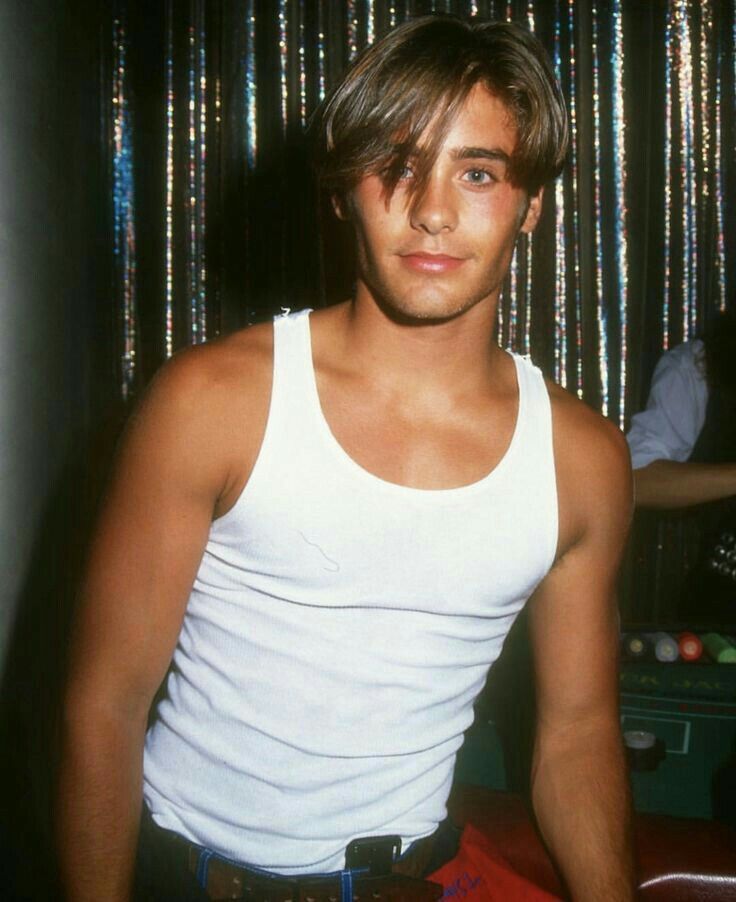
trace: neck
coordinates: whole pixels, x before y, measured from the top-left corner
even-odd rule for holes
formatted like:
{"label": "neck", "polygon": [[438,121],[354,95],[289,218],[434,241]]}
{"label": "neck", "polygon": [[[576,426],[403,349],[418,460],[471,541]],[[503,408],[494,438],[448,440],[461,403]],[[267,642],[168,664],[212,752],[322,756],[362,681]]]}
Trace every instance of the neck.
{"label": "neck", "polygon": [[403,393],[463,392],[494,381],[505,356],[493,340],[496,320],[497,297],[490,297],[461,314],[445,321],[400,321],[391,317],[370,297],[359,289],[354,300],[340,307],[338,328],[341,356],[377,384],[400,385]]}

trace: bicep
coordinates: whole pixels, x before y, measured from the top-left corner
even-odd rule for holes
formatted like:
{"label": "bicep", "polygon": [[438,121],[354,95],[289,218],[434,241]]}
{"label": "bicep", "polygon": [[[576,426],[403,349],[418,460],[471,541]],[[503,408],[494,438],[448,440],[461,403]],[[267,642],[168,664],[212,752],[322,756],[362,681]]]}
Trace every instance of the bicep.
{"label": "bicep", "polygon": [[80,594],[73,637],[70,672],[70,691],[75,697],[94,704],[128,706],[138,712],[146,709],[166,670],[178,636],[186,603],[205,546],[221,476],[201,419],[191,413],[191,386],[181,387],[182,377],[175,373],[163,377],[144,402],[127,430],[98,524]]}
{"label": "bicep", "polygon": [[599,563],[595,555],[589,555],[581,551],[569,554],[547,578],[530,601],[529,628],[534,659],[538,720],[540,727],[564,728],[610,711],[617,689],[617,664],[619,623],[613,580],[598,569]]}
{"label": "bicep", "polygon": [[616,440],[606,454],[585,464],[577,461],[560,483],[561,504],[573,509],[581,524],[580,533],[540,585],[530,601],[529,615],[530,635],[534,656],[539,727],[553,730],[564,729],[602,716],[609,717],[617,710],[619,619],[616,597],[617,574],[630,523],[632,504],[631,475],[623,442]]}

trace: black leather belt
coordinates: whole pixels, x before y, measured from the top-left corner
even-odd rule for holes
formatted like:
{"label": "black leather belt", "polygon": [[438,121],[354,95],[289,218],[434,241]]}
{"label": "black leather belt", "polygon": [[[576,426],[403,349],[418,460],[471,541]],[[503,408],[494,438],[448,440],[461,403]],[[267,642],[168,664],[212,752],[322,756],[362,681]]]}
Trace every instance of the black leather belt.
{"label": "black leather belt", "polygon": [[244,867],[220,857],[172,832],[159,828],[149,819],[148,827],[153,828],[159,842],[164,842],[197,880],[211,901],[238,900],[245,902],[435,902],[443,895],[442,885],[423,879],[424,875],[435,870],[456,854],[460,832],[448,821],[442,823],[436,832],[414,843],[404,857],[393,860],[386,856],[382,838],[370,838],[371,857],[357,861],[357,867],[327,875],[280,876]]}
{"label": "black leather belt", "polygon": [[204,888],[210,899],[219,902],[232,899],[254,902],[349,902],[437,902],[443,894],[443,887],[439,884],[417,878],[391,873],[381,876],[357,875],[347,878],[348,872],[342,872],[338,875],[293,878],[264,876],[246,868],[241,868],[219,859],[212,859],[208,870]]}

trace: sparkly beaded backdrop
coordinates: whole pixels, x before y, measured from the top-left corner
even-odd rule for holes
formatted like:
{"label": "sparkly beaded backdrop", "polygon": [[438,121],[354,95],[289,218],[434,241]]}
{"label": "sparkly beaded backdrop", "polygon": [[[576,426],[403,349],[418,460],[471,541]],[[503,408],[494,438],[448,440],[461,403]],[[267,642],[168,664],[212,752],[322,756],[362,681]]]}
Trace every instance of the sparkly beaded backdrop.
{"label": "sparkly beaded backdrop", "polygon": [[549,50],[568,101],[574,138],[564,177],[547,189],[544,218],[533,238],[520,237],[499,310],[499,342],[533,357],[547,372],[622,426],[641,404],[651,370],[661,350],[699,331],[712,313],[733,301],[736,287],[736,92],[736,0],[451,0],[435,2],[376,0],[190,0],[186,3],[116,0],[111,9],[109,106],[115,296],[119,311],[119,386],[124,399],[136,392],[176,347],[201,341],[286,307],[317,306],[350,294],[349,244],[319,204],[309,171],[304,126],[349,61],[376,36],[412,15],[439,12],[517,20],[537,34]]}

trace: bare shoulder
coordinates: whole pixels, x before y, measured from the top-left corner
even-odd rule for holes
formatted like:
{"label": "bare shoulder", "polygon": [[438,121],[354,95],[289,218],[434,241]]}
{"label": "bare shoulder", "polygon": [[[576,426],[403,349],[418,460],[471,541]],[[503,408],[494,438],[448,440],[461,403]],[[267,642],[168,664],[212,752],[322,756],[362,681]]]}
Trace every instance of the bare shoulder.
{"label": "bare shoulder", "polygon": [[629,466],[629,453],[623,432],[610,420],[604,417],[569,392],[551,381],[547,381],[552,409],[556,459],[577,469],[590,469],[596,472],[602,467],[610,468],[610,475],[614,475],[617,471],[625,473]]}
{"label": "bare shoulder", "polygon": [[[180,400],[188,405],[197,400],[211,403],[226,402],[231,404],[257,402],[259,394],[270,387],[273,338],[271,323],[265,323],[241,330],[229,336],[179,351],[159,370],[146,394],[147,398],[164,394],[169,402]],[[201,412],[207,416],[206,404]]]}
{"label": "bare shoulder", "polygon": [[257,455],[265,426],[271,391],[273,348],[273,331],[270,323],[263,323],[240,331],[224,338],[178,352],[161,368],[148,387],[131,419],[128,444],[138,445],[143,453],[154,446],[168,458],[176,458],[182,468],[194,470],[209,483],[221,504],[227,508],[229,495],[241,491]]}
{"label": "bare shoulder", "polygon": [[585,532],[609,529],[626,534],[633,507],[633,493],[629,450],[622,432],[616,424],[602,416],[569,392],[554,383],[547,381],[552,411],[554,449],[560,514],[560,538],[561,552],[576,542]]}

